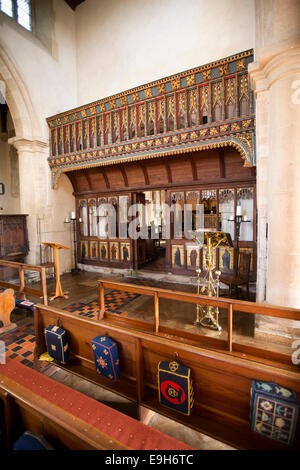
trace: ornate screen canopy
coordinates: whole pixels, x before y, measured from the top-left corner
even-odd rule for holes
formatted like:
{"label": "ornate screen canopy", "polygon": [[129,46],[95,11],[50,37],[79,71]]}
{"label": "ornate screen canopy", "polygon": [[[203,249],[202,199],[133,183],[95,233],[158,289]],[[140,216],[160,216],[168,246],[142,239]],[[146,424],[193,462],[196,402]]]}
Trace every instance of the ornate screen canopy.
{"label": "ornate screen canopy", "polygon": [[75,109],[58,114],[47,119],[50,130],[51,148],[49,162],[52,173],[52,183],[55,188],[59,175],[64,172],[92,167],[173,155],[189,152],[229,146],[235,147],[241,155],[245,166],[255,166],[254,144],[255,124],[252,93],[249,88],[248,71],[248,64],[253,61],[253,50],[249,50],[230,57],[177,74],[115,95]]}

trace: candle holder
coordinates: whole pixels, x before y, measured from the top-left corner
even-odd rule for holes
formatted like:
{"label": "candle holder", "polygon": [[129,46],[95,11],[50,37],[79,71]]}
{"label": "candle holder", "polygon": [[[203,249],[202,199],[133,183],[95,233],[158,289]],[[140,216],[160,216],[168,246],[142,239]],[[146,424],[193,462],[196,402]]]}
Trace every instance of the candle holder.
{"label": "candle holder", "polygon": [[[201,269],[196,269],[197,275],[197,293],[199,294],[206,295],[210,297],[214,296],[219,297],[219,279],[221,272],[218,270],[215,271],[215,266],[213,260],[213,249],[212,242],[210,236],[207,239],[207,250],[206,263],[205,267],[206,269],[206,273],[201,290],[200,287],[200,282]],[[202,326],[216,330],[220,332],[222,329],[219,323],[219,308],[210,305],[204,306],[197,304],[196,309],[196,320],[194,324],[196,326]],[[215,274],[216,278],[214,278],[214,270]]]}
{"label": "candle holder", "polygon": [[236,209],[236,213],[234,217],[227,220],[229,222],[233,222],[235,223],[236,233],[235,231],[236,237],[235,236],[236,241],[236,245],[235,266],[235,270],[234,268],[235,275],[237,275],[238,267],[239,246],[240,230],[242,222],[243,223],[248,223],[252,220],[248,220],[247,216],[242,216],[241,206],[238,205]]}
{"label": "candle holder", "polygon": [[[219,288],[221,271],[217,270],[214,261],[214,253],[219,246],[232,246],[232,243],[230,235],[224,232],[205,232],[204,237],[204,244],[207,248],[205,268],[207,270],[201,284],[201,270],[200,268],[196,270],[197,276],[197,294],[207,295],[209,297],[219,297]],[[197,303],[196,310],[196,318],[194,325],[198,327],[204,327],[216,330],[220,333],[223,330],[219,323],[219,308],[211,305],[204,306]],[[203,245],[202,240],[198,236],[197,232],[191,232],[193,241],[201,248]]]}
{"label": "candle holder", "polygon": [[[65,219],[64,223],[71,223],[72,225],[73,238],[74,254],[74,267],[75,268],[71,269],[71,274],[74,275],[81,271],[80,270],[77,265],[77,239],[76,234],[77,236],[76,225],[76,216],[75,212],[72,212],[71,215],[70,219],[68,218]],[[79,223],[81,220],[82,219],[79,219]]]}

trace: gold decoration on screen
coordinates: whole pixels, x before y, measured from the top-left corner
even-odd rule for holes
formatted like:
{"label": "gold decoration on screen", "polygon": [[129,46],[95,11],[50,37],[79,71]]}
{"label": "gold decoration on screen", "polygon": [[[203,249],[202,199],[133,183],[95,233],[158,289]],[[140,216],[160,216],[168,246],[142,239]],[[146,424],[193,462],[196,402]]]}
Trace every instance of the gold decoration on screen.
{"label": "gold decoration on screen", "polygon": [[244,128],[248,128],[251,123],[251,119],[247,120],[246,120],[242,122],[242,127]]}
{"label": "gold decoration on screen", "polygon": [[146,90],[145,88],[145,97],[148,98],[152,98],[152,92],[151,88],[147,88]]}
{"label": "gold decoration on screen", "polygon": [[158,88],[159,94],[164,94],[165,92],[165,86],[164,84],[160,84],[159,86],[158,84]]}
{"label": "gold decoration on screen", "polygon": [[240,129],[240,128],[238,124],[237,123],[233,123],[231,126],[231,131],[241,130]]}
{"label": "gold decoration on screen", "polygon": [[228,70],[228,64],[225,64],[219,67],[219,75],[221,76],[225,75],[229,73]]}
{"label": "gold decoration on screen", "polygon": [[91,121],[92,126],[91,127],[91,135],[95,135],[96,129],[96,118],[93,118]]}
{"label": "gold decoration on screen", "polygon": [[69,142],[70,138],[70,126],[68,126],[70,125],[66,126],[66,132],[65,134],[66,138],[66,142]]}
{"label": "gold decoration on screen", "polygon": [[180,89],[180,78],[178,78],[172,81],[171,82],[172,90],[175,90]]}
{"label": "gold decoration on screen", "polygon": [[211,78],[211,70],[209,69],[207,70],[202,71],[203,79],[205,81],[210,80]]}
{"label": "gold decoration on screen", "polygon": [[187,82],[188,86],[190,86],[194,84],[195,82],[195,75],[193,74],[189,76],[187,76]]}
{"label": "gold decoration on screen", "polygon": [[237,71],[239,71],[245,69],[245,59],[241,59],[237,61]]}

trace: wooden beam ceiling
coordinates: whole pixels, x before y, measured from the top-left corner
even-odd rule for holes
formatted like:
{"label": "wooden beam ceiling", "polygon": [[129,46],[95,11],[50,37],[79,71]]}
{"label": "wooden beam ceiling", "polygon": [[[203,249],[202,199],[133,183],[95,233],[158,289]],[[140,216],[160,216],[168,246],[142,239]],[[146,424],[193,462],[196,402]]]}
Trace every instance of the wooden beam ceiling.
{"label": "wooden beam ceiling", "polygon": [[75,10],[77,6],[85,1],[86,0],[65,0],[66,3],[74,10]]}

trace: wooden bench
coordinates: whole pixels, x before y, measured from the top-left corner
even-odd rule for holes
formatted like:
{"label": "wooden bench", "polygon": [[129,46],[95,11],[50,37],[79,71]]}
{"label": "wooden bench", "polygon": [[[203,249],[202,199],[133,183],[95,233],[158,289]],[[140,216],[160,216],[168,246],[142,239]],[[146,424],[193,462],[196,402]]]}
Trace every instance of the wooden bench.
{"label": "wooden bench", "polygon": [[[7,289],[14,289],[19,294],[20,300],[26,300],[26,294],[32,295],[36,297],[42,297],[44,305],[48,304],[47,292],[46,273],[46,268],[43,266],[3,260],[0,260],[0,266],[12,268],[18,271],[19,280],[19,284],[17,284],[1,280],[0,281],[0,287],[3,287]],[[24,272],[27,271],[35,271],[40,273],[41,281],[41,289],[33,288],[25,285],[25,279]],[[18,305],[22,308],[24,306]]]}
{"label": "wooden bench", "polygon": [[[300,396],[300,376],[298,367],[268,359],[259,361],[253,356],[226,351],[215,350],[201,344],[198,336],[198,343],[189,337],[180,336],[180,331],[167,333],[161,329],[157,332],[149,323],[147,329],[143,329],[143,322],[124,322],[122,326],[104,317],[102,321],[93,320],[71,314],[62,310],[41,305],[36,305],[34,314],[36,339],[35,356],[35,364],[38,368],[38,358],[46,349],[44,330],[49,324],[56,324],[58,318],[61,327],[67,330],[70,354],[70,361],[65,365],[54,363],[64,369],[123,396],[136,403],[237,448],[244,449],[286,449],[286,446],[263,437],[251,431],[249,423],[250,388],[252,379],[267,381],[273,380],[285,387],[293,389]],[[175,359],[191,369],[195,395],[195,406],[192,414],[189,418],[159,404],[157,382],[157,366],[160,361]],[[107,335],[118,343],[121,375],[119,381],[113,382],[98,375],[95,370],[91,345],[91,339],[99,335]],[[299,423],[295,446],[300,447]]]}
{"label": "wooden bench", "polygon": [[25,431],[30,431],[37,436],[41,434],[56,449],[85,450],[155,450],[192,450],[191,447],[158,431],[111,408],[23,365],[14,360],[8,360],[7,364],[0,366],[0,399],[4,404],[6,446],[9,451],[14,442]]}
{"label": "wooden bench", "polygon": [[[46,274],[45,267],[41,266],[9,261],[5,260],[0,260],[0,266],[8,267],[18,271],[19,280],[19,284],[0,280],[0,287],[6,288],[6,291],[0,294],[6,296],[15,292],[19,294],[19,298],[13,298],[13,308],[10,308],[10,304],[7,308],[3,308],[3,298],[0,304],[0,320],[3,324],[3,326],[0,330],[0,334],[5,333],[17,327],[17,325],[10,322],[10,317],[12,310],[16,307],[32,311],[33,313],[34,307],[34,302],[31,302],[26,299],[26,293],[43,298],[43,304],[48,305],[46,278]],[[27,270],[40,272],[42,289],[36,289],[26,286],[24,272]]]}

